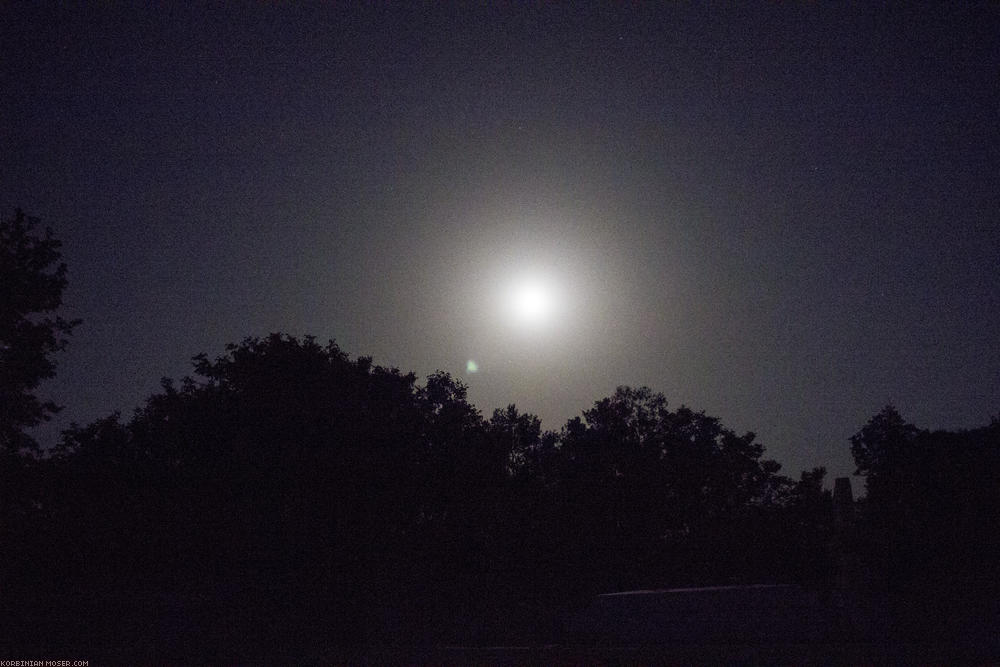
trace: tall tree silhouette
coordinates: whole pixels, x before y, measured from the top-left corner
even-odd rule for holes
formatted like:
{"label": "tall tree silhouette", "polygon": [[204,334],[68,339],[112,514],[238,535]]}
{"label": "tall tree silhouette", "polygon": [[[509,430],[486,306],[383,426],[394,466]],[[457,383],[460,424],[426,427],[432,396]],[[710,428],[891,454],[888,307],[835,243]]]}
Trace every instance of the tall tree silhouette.
{"label": "tall tree silhouette", "polygon": [[888,502],[890,497],[898,493],[899,474],[901,467],[912,454],[911,448],[918,434],[918,429],[903,418],[893,405],[887,405],[877,414],[872,417],[851,439],[851,451],[857,467],[856,473],[865,476],[868,494],[873,499]]}
{"label": "tall tree silhouette", "polygon": [[13,218],[0,219],[0,451],[7,453],[37,452],[37,443],[23,431],[48,419],[60,409],[55,403],[40,399],[35,393],[40,381],[55,376],[55,364],[51,356],[65,347],[67,337],[78,322],[49,316],[61,307],[63,291],[67,284],[65,263],[61,263],[60,241],[55,238],[51,229],[38,230],[39,220],[26,215],[18,208]]}
{"label": "tall tree silhouette", "polygon": [[994,482],[1000,475],[1000,423],[996,419],[987,427],[953,432],[922,430],[907,422],[891,405],[870,419],[850,441],[859,471],[867,476],[868,494],[863,503],[862,521],[858,529],[861,552],[880,585],[893,597],[897,630],[907,637],[946,639],[981,634],[978,639],[995,636],[995,627],[984,625],[984,619],[995,618],[995,601],[1000,590],[995,574],[1000,567],[1000,512],[1000,495]]}
{"label": "tall tree silhouette", "polygon": [[30,612],[31,606],[17,603],[36,598],[36,610],[44,607],[46,584],[73,567],[72,558],[63,559],[46,572],[38,566],[39,554],[59,547],[47,520],[52,507],[48,491],[53,487],[49,464],[39,458],[39,445],[26,431],[47,420],[60,409],[55,403],[40,398],[37,393],[39,383],[55,374],[54,354],[66,347],[66,338],[77,323],[54,315],[61,305],[63,291],[67,284],[65,264],[60,262],[60,244],[50,229],[38,230],[39,221],[18,209],[12,218],[0,218],[0,541],[9,547],[0,566],[0,589],[17,610],[6,618],[0,614],[0,625],[6,628],[5,634],[17,636],[17,626],[37,620]]}

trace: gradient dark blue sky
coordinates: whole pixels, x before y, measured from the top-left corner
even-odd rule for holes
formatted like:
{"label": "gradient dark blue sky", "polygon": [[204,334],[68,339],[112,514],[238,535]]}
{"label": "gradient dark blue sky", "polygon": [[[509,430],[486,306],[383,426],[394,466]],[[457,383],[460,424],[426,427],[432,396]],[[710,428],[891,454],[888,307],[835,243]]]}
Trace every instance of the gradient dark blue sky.
{"label": "gradient dark blue sky", "polygon": [[[24,3],[0,8],[0,205],[7,216],[17,205],[56,228],[70,269],[66,313],[84,319],[46,392],[67,406],[56,427],[134,408],[167,376],[183,376],[194,353],[222,354],[224,343],[277,330],[336,339],[347,352],[420,373],[447,369],[471,384],[470,398],[485,412],[513,401],[554,429],[621,384],[650,385],[673,403],[706,410],[739,431],[753,430],[790,475],[819,464],[839,476],[853,471],[847,438],[888,401],[919,426],[949,428],[985,425],[1000,404],[1000,8],[959,3],[927,9],[768,5],[439,5],[131,4]],[[500,315],[504,281],[525,269],[546,271],[565,293],[561,321],[542,333],[520,329]]]}

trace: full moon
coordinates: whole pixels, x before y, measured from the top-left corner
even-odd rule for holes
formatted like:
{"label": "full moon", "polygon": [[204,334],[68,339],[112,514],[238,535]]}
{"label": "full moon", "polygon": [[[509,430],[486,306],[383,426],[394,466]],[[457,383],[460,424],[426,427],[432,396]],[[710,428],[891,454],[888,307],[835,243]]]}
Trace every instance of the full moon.
{"label": "full moon", "polygon": [[531,328],[538,328],[548,324],[553,317],[556,309],[556,297],[553,287],[546,282],[538,278],[526,278],[512,285],[510,289],[508,305],[510,314],[519,325]]}
{"label": "full moon", "polygon": [[533,322],[542,319],[550,308],[549,295],[542,286],[535,284],[529,284],[520,287],[514,296],[514,305],[519,318],[528,322]]}

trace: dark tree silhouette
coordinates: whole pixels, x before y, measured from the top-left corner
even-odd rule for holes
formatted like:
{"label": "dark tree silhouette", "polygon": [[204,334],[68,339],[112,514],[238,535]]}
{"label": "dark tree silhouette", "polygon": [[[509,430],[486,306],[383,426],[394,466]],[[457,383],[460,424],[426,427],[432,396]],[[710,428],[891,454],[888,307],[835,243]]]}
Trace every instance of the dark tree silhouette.
{"label": "dark tree silhouette", "polygon": [[[21,623],[41,620],[33,617],[31,611],[45,608],[45,585],[73,566],[71,557],[58,560],[42,577],[38,554],[57,547],[48,514],[52,507],[50,493],[55,481],[47,476],[51,466],[39,457],[41,448],[27,430],[49,419],[59,408],[55,403],[41,399],[37,394],[39,383],[55,374],[54,354],[66,346],[66,337],[78,322],[50,316],[59,308],[66,283],[66,266],[60,262],[60,243],[49,228],[39,233],[37,219],[28,217],[18,208],[13,218],[0,218],[0,543],[5,544],[5,554],[0,565],[0,590],[15,610],[8,619],[0,614],[0,626],[5,627],[5,633],[16,637]],[[0,651],[11,654],[10,647],[0,643]],[[31,599],[38,596],[33,605],[17,604]]]}
{"label": "dark tree silhouette", "polygon": [[874,499],[883,500],[897,492],[898,476],[901,465],[911,453],[910,449],[918,433],[917,428],[907,422],[892,405],[887,405],[851,438],[851,451],[857,467],[856,474],[865,476],[868,495]]}
{"label": "dark tree silhouette", "polygon": [[40,382],[55,375],[55,366],[52,355],[65,347],[68,336],[78,321],[68,321],[60,317],[44,316],[57,310],[62,305],[62,294],[67,284],[66,265],[60,262],[60,243],[49,228],[40,233],[37,228],[40,220],[26,215],[18,208],[13,218],[0,219],[0,451],[7,453],[38,452],[38,445],[24,430],[49,419],[59,408],[54,402],[41,400],[35,392]]}
{"label": "dark tree silhouette", "polygon": [[726,565],[724,553],[740,553],[737,543],[753,539],[753,529],[735,532],[731,528],[755,515],[762,506],[775,502],[780,481],[777,463],[761,459],[764,449],[750,432],[739,437],[715,418],[682,406],[671,412],[663,395],[644,388],[620,387],[613,396],[599,401],[579,419],[571,420],[561,434],[559,467],[569,515],[566,522],[579,534],[578,542],[593,565],[586,569],[595,575],[595,586],[621,590],[653,583],[721,583],[733,578],[728,566],[737,566],[736,558]]}
{"label": "dark tree silhouette", "polygon": [[957,432],[923,430],[907,423],[891,405],[872,418],[852,439],[852,450],[860,472],[866,475],[868,494],[861,505],[863,510],[857,538],[859,549],[876,581],[892,598],[896,631],[909,640],[914,638],[952,641],[963,637],[981,640],[994,635],[995,601],[1000,594],[995,574],[1000,568],[1000,494],[994,481],[1000,477],[1000,425],[995,419],[989,427]]}

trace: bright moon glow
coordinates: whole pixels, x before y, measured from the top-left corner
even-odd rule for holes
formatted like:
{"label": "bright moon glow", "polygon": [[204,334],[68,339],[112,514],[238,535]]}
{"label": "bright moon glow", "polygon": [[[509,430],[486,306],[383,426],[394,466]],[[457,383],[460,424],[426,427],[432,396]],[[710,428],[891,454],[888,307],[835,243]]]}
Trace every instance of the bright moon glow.
{"label": "bright moon glow", "polygon": [[508,307],[513,320],[520,326],[532,329],[537,329],[548,326],[556,316],[557,304],[558,299],[555,290],[549,282],[536,277],[527,277],[511,285],[508,297]]}
{"label": "bright moon glow", "polygon": [[514,306],[518,317],[522,320],[529,323],[535,323],[544,319],[551,308],[550,296],[545,288],[538,284],[528,284],[520,286],[514,296]]}

